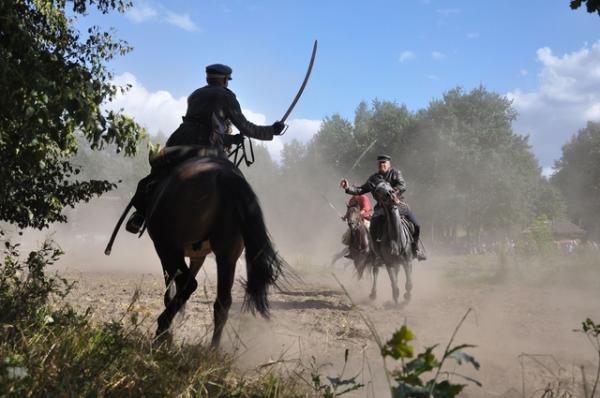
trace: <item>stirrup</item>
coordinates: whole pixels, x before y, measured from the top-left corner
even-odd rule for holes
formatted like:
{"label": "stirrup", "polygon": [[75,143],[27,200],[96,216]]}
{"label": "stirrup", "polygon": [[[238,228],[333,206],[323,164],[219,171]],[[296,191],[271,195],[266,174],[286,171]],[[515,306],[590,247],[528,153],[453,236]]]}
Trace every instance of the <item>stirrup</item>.
{"label": "stirrup", "polygon": [[131,233],[135,234],[139,233],[139,232],[144,224],[145,220],[145,216],[140,213],[136,211],[129,217],[129,218],[126,224],[126,230]]}

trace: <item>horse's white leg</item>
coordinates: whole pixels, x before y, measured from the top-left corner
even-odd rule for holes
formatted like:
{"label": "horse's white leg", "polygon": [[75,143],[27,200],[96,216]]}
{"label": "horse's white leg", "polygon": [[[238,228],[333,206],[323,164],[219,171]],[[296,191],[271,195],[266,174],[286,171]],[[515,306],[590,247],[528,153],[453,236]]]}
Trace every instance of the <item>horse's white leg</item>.
{"label": "horse's white leg", "polygon": [[386,265],[386,267],[388,274],[389,275],[391,284],[393,297],[394,302],[397,303],[398,301],[399,294],[398,281],[398,277],[399,265],[390,266]]}
{"label": "horse's white leg", "polygon": [[377,296],[376,291],[376,285],[379,268],[380,267],[374,266],[372,268],[372,287],[371,292],[369,296],[370,299],[372,300],[376,299]]}
{"label": "horse's white leg", "polygon": [[413,261],[409,260],[405,262],[403,262],[403,267],[405,272],[406,278],[405,287],[406,291],[404,295],[404,299],[408,301],[411,297],[411,291],[413,286],[412,279],[412,262]]}

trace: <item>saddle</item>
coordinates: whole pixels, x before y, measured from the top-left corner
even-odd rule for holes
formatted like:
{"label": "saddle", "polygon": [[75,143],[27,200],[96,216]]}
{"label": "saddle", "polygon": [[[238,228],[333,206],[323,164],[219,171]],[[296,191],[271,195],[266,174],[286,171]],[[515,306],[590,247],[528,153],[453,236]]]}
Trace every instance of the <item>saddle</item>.
{"label": "saddle", "polygon": [[149,158],[149,163],[153,170],[155,169],[160,170],[170,169],[183,162],[194,157],[225,157],[225,152],[220,148],[212,146],[192,145],[179,145],[163,148],[157,153]]}

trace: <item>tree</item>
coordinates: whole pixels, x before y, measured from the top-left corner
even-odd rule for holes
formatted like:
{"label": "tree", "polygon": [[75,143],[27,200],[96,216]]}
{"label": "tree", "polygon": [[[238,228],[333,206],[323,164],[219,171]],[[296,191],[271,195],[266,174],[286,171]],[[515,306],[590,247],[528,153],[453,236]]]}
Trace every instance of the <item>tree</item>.
{"label": "tree", "polygon": [[428,222],[437,224],[437,229],[447,236],[455,237],[458,229],[464,230],[470,240],[478,241],[485,232],[492,234],[496,231],[508,232],[512,229],[527,225],[533,214],[534,200],[540,177],[538,164],[531,152],[527,138],[514,134],[511,124],[516,115],[507,99],[480,86],[469,92],[457,88],[445,93],[442,99],[433,101],[428,108],[417,115],[417,121],[409,143],[408,161],[410,173],[417,176],[417,203],[422,204],[433,216]]}
{"label": "tree", "polygon": [[586,3],[586,8],[588,13],[598,13],[599,16],[600,14],[600,0],[571,0],[570,5],[571,9],[575,10],[579,8],[583,3]]}
{"label": "tree", "polygon": [[590,236],[600,240],[600,122],[588,122],[587,126],[571,138],[570,142],[563,146],[561,158],[555,164],[556,172],[551,179],[552,184],[558,188],[567,200],[568,210],[570,216],[587,230]]}
{"label": "tree", "polygon": [[[412,114],[405,106],[392,102],[375,100],[370,108],[362,101],[356,109],[354,125],[336,115],[326,119],[321,129],[310,144],[306,153],[320,153],[322,159],[350,179],[360,182],[375,171],[374,154],[385,152],[392,156],[394,166],[401,169],[407,182],[406,196],[426,228],[432,235],[453,240],[463,231],[471,241],[478,241],[487,233],[493,240],[497,230],[505,234],[526,227],[534,216],[542,182],[539,166],[531,151],[527,138],[512,132],[512,122],[516,116],[510,102],[503,96],[479,87],[466,93],[459,87],[449,91],[440,99],[433,101],[427,109]],[[376,143],[367,155],[371,160],[358,165],[349,173],[358,156],[376,139]]]}
{"label": "tree", "polygon": [[542,179],[536,202],[535,212],[536,216],[544,216],[551,220],[564,219],[567,214],[567,205],[563,194],[553,185],[547,179]]}
{"label": "tree", "polygon": [[135,154],[143,129],[122,112],[106,111],[102,105],[112,100],[120,89],[111,83],[112,75],[105,65],[114,57],[131,51],[125,42],[114,40],[110,34],[93,25],[84,34],[74,27],[74,18],[84,15],[92,5],[104,14],[116,9],[122,13],[130,4],[124,0],[79,0],[63,1],[41,0],[9,0],[0,2],[0,87],[3,94],[0,98],[0,153],[3,165],[0,171],[0,220],[16,224],[20,227],[43,228],[56,221],[66,221],[62,209],[112,189],[115,185],[109,181],[92,179],[84,180],[79,177],[80,169],[69,160],[78,150],[77,133],[85,138],[95,150],[110,144],[129,155]]}

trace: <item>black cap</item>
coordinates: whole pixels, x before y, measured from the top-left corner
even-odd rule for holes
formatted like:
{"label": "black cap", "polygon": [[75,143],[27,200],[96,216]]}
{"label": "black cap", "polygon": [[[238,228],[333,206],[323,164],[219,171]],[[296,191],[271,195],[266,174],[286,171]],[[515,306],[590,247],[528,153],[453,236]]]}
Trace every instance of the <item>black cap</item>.
{"label": "black cap", "polygon": [[377,161],[391,161],[391,157],[388,155],[382,154],[377,156]]}
{"label": "black cap", "polygon": [[232,69],[229,66],[221,64],[214,64],[206,66],[206,72],[207,78],[226,78],[229,80],[231,80]]}

